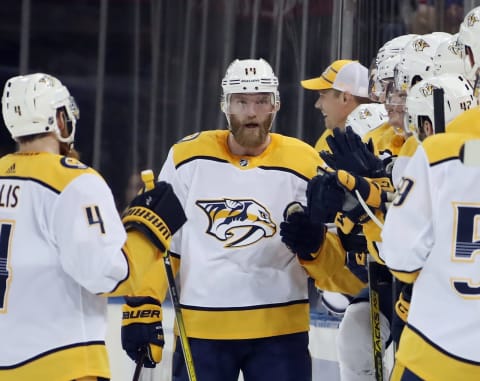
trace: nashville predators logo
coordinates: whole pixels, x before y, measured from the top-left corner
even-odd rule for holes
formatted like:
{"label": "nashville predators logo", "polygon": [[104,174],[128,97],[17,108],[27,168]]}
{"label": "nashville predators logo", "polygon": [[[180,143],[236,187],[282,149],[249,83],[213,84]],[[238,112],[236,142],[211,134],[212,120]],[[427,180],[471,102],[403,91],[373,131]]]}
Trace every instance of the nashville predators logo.
{"label": "nashville predators logo", "polygon": [[433,91],[435,87],[430,83],[426,83],[422,86],[421,86],[419,90],[421,94],[425,97],[427,97],[433,94]]}
{"label": "nashville predators logo", "polygon": [[468,27],[473,27],[475,23],[480,21],[480,19],[475,13],[471,13],[466,19],[466,23]]}
{"label": "nashville predators logo", "polygon": [[425,41],[426,40],[420,38],[420,39],[415,40],[413,43],[413,47],[416,52],[421,52],[426,48],[431,46]]}
{"label": "nashville predators logo", "polygon": [[359,113],[359,119],[364,120],[369,119],[367,118],[372,117],[372,114],[368,108],[363,108]]}
{"label": "nashville predators logo", "polygon": [[208,215],[209,223],[207,233],[220,240],[225,242],[224,248],[235,248],[248,246],[264,238],[273,236],[276,232],[277,227],[271,218],[267,209],[254,200],[248,199],[237,200],[231,199],[223,199],[219,200],[213,200],[197,201],[196,204]]}
{"label": "nashville predators logo", "polygon": [[452,41],[454,42],[449,43],[447,50],[456,56],[461,57],[463,49],[462,48],[461,44],[460,44],[456,41]]}

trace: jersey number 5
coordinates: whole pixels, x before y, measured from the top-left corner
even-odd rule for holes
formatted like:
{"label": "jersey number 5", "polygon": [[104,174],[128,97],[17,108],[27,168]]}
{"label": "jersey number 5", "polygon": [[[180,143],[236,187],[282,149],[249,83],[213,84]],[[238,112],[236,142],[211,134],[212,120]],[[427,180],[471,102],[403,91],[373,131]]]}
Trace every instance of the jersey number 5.
{"label": "jersey number 5", "polygon": [[[475,259],[475,255],[480,254],[480,207],[471,205],[466,205],[454,204],[457,220],[455,233],[454,250],[452,261],[454,262],[473,263]],[[452,278],[451,283],[454,289],[465,298],[472,299],[476,299],[480,298],[480,284],[475,284],[470,278]]]}

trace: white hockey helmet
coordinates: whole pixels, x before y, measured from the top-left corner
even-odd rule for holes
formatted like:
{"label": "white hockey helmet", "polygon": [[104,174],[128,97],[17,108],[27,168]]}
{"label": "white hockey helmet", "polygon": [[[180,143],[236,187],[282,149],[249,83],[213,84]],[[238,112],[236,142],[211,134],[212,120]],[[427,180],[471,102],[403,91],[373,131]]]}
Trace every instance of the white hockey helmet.
{"label": "white hockey helmet", "polygon": [[433,58],[439,44],[447,39],[452,38],[450,34],[442,32],[438,32],[416,37],[409,42],[402,53],[401,58],[395,69],[395,85],[399,91],[407,91],[417,82],[424,79],[431,78],[434,74],[434,65]]}
{"label": "white hockey helmet", "polygon": [[[72,143],[74,139],[76,122],[79,118],[79,110],[73,98],[66,87],[56,78],[47,74],[36,73],[27,75],[13,77],[8,80],[5,85],[2,98],[2,111],[5,124],[13,139],[25,136],[44,133],[54,132],[60,142]],[[69,136],[63,137],[57,123],[57,113],[59,109],[64,111],[67,119]]]}
{"label": "white hockey helmet", "polygon": [[439,76],[433,77],[419,82],[412,87],[406,99],[406,104],[405,125],[408,131],[417,135],[421,140],[425,137],[422,130],[423,121],[428,118],[433,127],[433,132],[435,129],[433,91],[436,87],[444,89],[444,101],[445,125],[463,112],[478,105],[478,101],[474,96],[473,88],[465,77],[459,74],[446,73]]}
{"label": "white hockey helmet", "polygon": [[480,7],[476,7],[469,12],[465,17],[459,28],[458,41],[463,52],[464,64],[464,68],[466,76],[470,81],[475,81],[477,71],[480,66]]}
{"label": "white hockey helmet", "polygon": [[463,74],[465,73],[463,60],[462,47],[458,42],[458,34],[454,34],[448,39],[440,43],[437,47],[435,54],[433,58],[434,64],[434,77],[445,73],[454,73]]}
{"label": "white hockey helmet", "polygon": [[378,51],[376,56],[376,60],[377,66],[384,60],[390,57],[392,57],[402,53],[406,45],[410,41],[415,38],[419,36],[415,34],[408,34],[404,35],[398,36],[386,42]]}
{"label": "white hockey helmet", "polygon": [[384,103],[386,99],[386,94],[389,83],[394,81],[395,68],[400,61],[401,55],[397,55],[386,58],[378,65],[376,77],[376,82],[374,86],[374,90],[375,97],[372,97],[372,99],[382,103]]}
{"label": "white hockey helmet", "polygon": [[272,105],[275,106],[275,110],[279,109],[280,99],[278,89],[278,80],[274,73],[272,68],[268,62],[261,58],[259,59],[249,59],[241,60],[237,59],[230,64],[222,81],[222,89],[223,91],[221,105],[222,110],[226,113],[228,109],[229,99],[231,94],[244,93],[272,93]]}
{"label": "white hockey helmet", "polygon": [[390,68],[391,70],[391,78],[393,78],[393,68],[399,60],[400,55],[409,41],[418,36],[415,34],[408,34],[392,38],[394,39],[388,41],[379,49],[375,58],[375,63],[374,67],[370,69],[369,84],[369,97],[374,101],[384,102],[386,94],[386,88],[388,84],[385,80],[390,78]]}
{"label": "white hockey helmet", "polygon": [[388,114],[385,108],[385,104],[375,103],[368,104],[362,104],[356,107],[347,117],[345,125],[347,126],[351,126],[355,133],[362,137],[367,133],[379,127],[388,121]]}

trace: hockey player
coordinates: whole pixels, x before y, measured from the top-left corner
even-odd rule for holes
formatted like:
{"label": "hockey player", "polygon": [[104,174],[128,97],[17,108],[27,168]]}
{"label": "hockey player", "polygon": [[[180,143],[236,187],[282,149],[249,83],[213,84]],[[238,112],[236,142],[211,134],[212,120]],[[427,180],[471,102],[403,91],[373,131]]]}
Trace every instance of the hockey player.
{"label": "hockey player", "polygon": [[[462,107],[470,107],[475,105],[472,88],[464,78],[457,74],[444,74],[442,76],[419,82],[410,91],[403,109],[407,114],[411,124],[416,125],[415,130],[420,132],[414,135],[417,139],[423,130],[425,134],[432,134],[435,129],[433,114],[433,108],[432,93],[434,88],[443,88],[445,92],[446,123],[463,111]],[[357,189],[372,209],[378,209],[381,204],[380,200],[384,200],[381,189],[372,185],[358,176],[344,175],[340,182],[346,189],[354,193]],[[389,332],[392,315],[388,310],[391,303],[385,303],[382,299],[390,300],[389,295],[385,294],[380,299],[380,307],[381,311],[380,320],[382,337]],[[411,291],[411,288],[405,288],[399,301],[396,305],[396,310],[399,317],[405,320],[408,310],[408,296]],[[392,334],[396,340],[402,329],[399,320],[394,320]],[[368,220],[364,225],[364,232],[369,239],[372,225],[376,226],[373,220]],[[348,308],[342,325],[350,321],[350,312]],[[366,331],[357,329],[356,345],[360,342],[360,333]],[[357,328],[362,320],[357,310]],[[369,380],[374,378],[365,373],[362,379]],[[369,253],[376,253],[375,247],[369,246]],[[339,346],[346,347],[342,345],[342,337],[339,331]],[[368,343],[366,336],[362,342]],[[367,320],[365,312],[363,321]],[[389,319],[384,321],[382,315]],[[382,251],[381,243],[377,243]],[[350,325],[355,327],[352,320]],[[356,379],[361,379],[358,374]],[[415,128],[411,127],[410,132]]]}
{"label": "hockey player", "polygon": [[[180,301],[187,334],[198,379],[213,381],[236,381],[241,371],[245,380],[273,379],[279,381],[311,380],[311,361],[308,348],[309,309],[305,268],[314,267],[323,288],[334,291],[353,292],[363,285],[344,268],[345,258],[338,237],[325,231],[323,226],[307,226],[300,232],[294,232],[286,240],[301,248],[295,257],[283,243],[279,233],[285,207],[292,202],[305,204],[307,183],[322,162],[317,152],[305,142],[271,132],[272,123],[280,107],[277,79],[268,63],[262,59],[234,60],[228,68],[222,83],[223,94],[221,106],[228,123],[228,130],[205,131],[188,136],[172,147],[160,173],[161,178],[171,183],[185,210],[188,221],[172,240],[171,253],[179,267]],[[173,381],[187,381],[188,375],[178,342],[173,358]],[[124,327],[122,338],[134,341],[137,335],[134,328]],[[336,268],[335,275],[329,277],[327,268]],[[300,212],[297,218],[306,218]]]}
{"label": "hockey player", "polygon": [[468,12],[459,28],[458,39],[459,48],[461,49],[465,67],[465,75],[475,88],[477,97],[479,96],[478,91],[479,82],[480,54],[480,45],[478,37],[480,32],[480,7],[477,7]]}
{"label": "hockey player", "polygon": [[[342,380],[374,380],[374,371],[372,351],[372,337],[370,321],[369,290],[365,288],[352,302],[347,308],[345,315],[341,323],[337,340],[337,352]],[[396,158],[403,148],[406,136],[403,129],[406,91],[400,92],[393,91],[395,61],[401,61],[404,49],[399,46],[396,52],[397,56],[386,56],[379,62],[377,75],[379,79],[376,96],[380,99],[385,99],[388,112],[389,123],[382,127],[378,128],[363,138],[366,140],[372,137],[375,147],[374,152],[387,163]],[[390,336],[390,323],[393,319],[392,308],[392,293],[390,277],[388,273],[379,268],[377,276],[381,278],[384,286],[380,288],[380,311],[379,320],[383,350],[388,345]],[[349,138],[343,139],[341,135],[333,140],[333,144],[337,147],[342,146],[342,141],[348,143],[334,153],[333,157],[343,156],[334,160],[343,163],[335,169],[344,169],[358,176],[377,177],[359,172],[358,158],[362,156],[355,153],[354,146],[348,144]],[[448,37],[443,35],[438,37],[427,37],[429,44],[420,36],[406,36],[403,43],[409,46],[435,45]],[[342,218],[335,220],[340,222],[349,221],[345,216],[353,215],[356,209],[360,215],[355,216],[359,222],[363,218],[369,219],[361,206],[357,203],[355,208],[343,214]],[[428,62],[430,68],[433,72],[433,59],[425,54],[424,62]],[[424,67],[419,65],[412,68],[409,73],[405,67],[404,74],[414,73],[413,69]],[[418,57],[417,61],[421,61],[421,54],[412,49]],[[352,238],[352,233],[348,233],[349,240],[355,242]],[[352,335],[357,338],[352,342]],[[415,80],[422,79],[418,75]],[[392,168],[396,169],[396,161]],[[367,224],[375,224],[371,220]],[[389,190],[394,190],[390,185]]]}
{"label": "hockey player", "polygon": [[[79,380],[83,381],[108,380],[110,376],[105,340],[107,295],[128,295],[151,296],[142,293],[144,277],[148,270],[162,266],[162,262],[158,260],[158,251],[169,247],[170,237],[185,221],[183,210],[170,185],[164,182],[158,182],[153,190],[136,196],[127,209],[123,222],[130,230],[126,233],[116,209],[111,191],[99,174],[71,156],[76,156],[73,145],[79,111],[67,88],[57,79],[47,74],[39,73],[11,78],[6,82],[2,99],[3,118],[8,131],[18,144],[18,152],[0,158],[0,379],[12,381],[37,380],[62,381]],[[150,349],[163,343],[162,326],[148,327],[159,336]],[[146,313],[152,314],[160,313],[154,304]]]}
{"label": "hockey player", "polygon": [[[382,233],[383,242],[380,253],[387,265],[399,279],[414,284],[406,326],[402,334],[391,380],[451,380],[459,378],[466,381],[480,380],[480,359],[477,348],[480,334],[476,321],[480,307],[478,286],[479,262],[474,259],[478,243],[475,233],[478,228],[479,203],[478,194],[473,190],[479,187],[478,148],[468,149],[469,139],[480,139],[479,109],[476,107],[461,114],[446,127],[446,132],[428,137],[416,151],[403,173],[403,181],[387,215]],[[467,158],[473,153],[477,160],[473,167],[463,162],[463,157]],[[463,109],[459,103],[454,107]],[[403,234],[398,234],[399,225]],[[436,299],[434,295],[442,295]]]}

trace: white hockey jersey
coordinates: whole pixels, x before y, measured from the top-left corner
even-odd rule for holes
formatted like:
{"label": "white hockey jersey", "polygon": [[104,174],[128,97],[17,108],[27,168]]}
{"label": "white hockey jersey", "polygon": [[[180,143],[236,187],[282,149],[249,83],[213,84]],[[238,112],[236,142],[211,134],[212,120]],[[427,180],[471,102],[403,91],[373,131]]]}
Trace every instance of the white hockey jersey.
{"label": "white hockey jersey", "polygon": [[[309,326],[309,314],[307,288],[307,274],[296,258],[281,241],[278,227],[283,218],[283,211],[289,203],[296,201],[306,204],[306,188],[308,180],[316,174],[317,167],[323,163],[318,154],[312,147],[296,139],[271,133],[271,143],[261,155],[253,157],[231,155],[227,145],[228,130],[204,132],[187,137],[172,147],[158,178],[171,183],[185,210],[188,221],[173,238],[171,251],[181,257],[180,272],[181,304],[188,336],[213,339],[240,339],[266,337],[307,331]],[[339,281],[348,283],[348,268],[338,272]],[[344,267],[344,251],[337,255]],[[328,274],[328,270],[319,264],[320,272]],[[330,255],[340,248],[324,244],[332,249]],[[320,280],[328,282],[329,274]]]}
{"label": "white hockey jersey", "polygon": [[480,314],[480,262],[477,255],[480,245],[478,234],[480,223],[480,168],[466,166],[458,159],[465,140],[480,136],[480,128],[474,127],[471,121],[464,126],[469,133],[450,133],[434,135],[426,139],[411,159],[403,174],[403,181],[399,187],[399,193],[388,212],[382,234],[383,242],[380,256],[400,280],[410,282],[415,281],[408,318],[408,323],[402,335],[396,360],[425,380],[454,380],[471,381],[480,379],[480,354],[478,347],[480,336],[478,321]]}
{"label": "white hockey jersey", "polygon": [[95,294],[110,292],[129,293],[133,289],[127,285],[139,269],[129,266],[128,247],[121,251],[127,237],[121,222],[110,190],[104,180],[94,171],[76,160],[48,153],[17,154],[0,158],[0,379],[12,381],[38,380],[61,381],[71,380],[89,375],[108,378],[110,374],[104,340],[105,339],[107,298]]}

